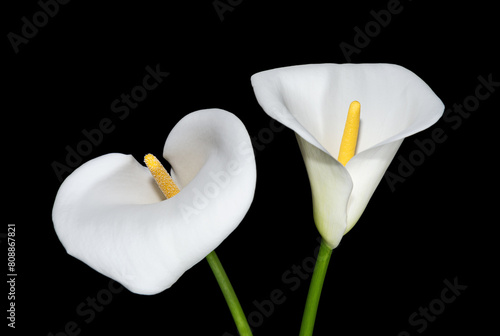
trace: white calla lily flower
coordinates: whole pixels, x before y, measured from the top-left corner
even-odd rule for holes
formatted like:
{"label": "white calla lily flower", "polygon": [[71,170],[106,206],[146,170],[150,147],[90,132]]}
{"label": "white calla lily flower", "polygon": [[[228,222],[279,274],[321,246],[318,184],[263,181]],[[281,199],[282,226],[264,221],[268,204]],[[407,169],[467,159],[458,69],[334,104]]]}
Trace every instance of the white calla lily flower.
{"label": "white calla lily flower", "polygon": [[173,128],[166,141],[163,156],[172,166],[171,175],[181,191],[172,198],[165,199],[148,169],[130,155],[108,154],[89,161],[74,171],[62,184],[56,197],[53,209],[53,221],[57,235],[69,254],[81,260],[99,272],[119,282],[131,291],[140,294],[156,294],[170,287],[183,273],[208,255],[237,227],[247,212],[253,200],[256,181],[256,164],[250,138],[242,122],[231,113],[216,108],[191,113],[185,117]]}
{"label": "white calla lily flower", "polygon": [[[251,80],[257,100],[267,114],[291,129],[296,133],[311,185],[315,223],[326,244],[332,249],[338,246],[343,235],[349,231],[357,222],[398,149],[405,138],[429,127],[440,118],[444,110],[444,105],[427,84],[410,71],[400,66],[389,64],[314,64],[280,68],[261,72],[253,75]],[[349,104],[357,100],[361,105],[361,118],[355,156],[344,166],[337,159]]]}

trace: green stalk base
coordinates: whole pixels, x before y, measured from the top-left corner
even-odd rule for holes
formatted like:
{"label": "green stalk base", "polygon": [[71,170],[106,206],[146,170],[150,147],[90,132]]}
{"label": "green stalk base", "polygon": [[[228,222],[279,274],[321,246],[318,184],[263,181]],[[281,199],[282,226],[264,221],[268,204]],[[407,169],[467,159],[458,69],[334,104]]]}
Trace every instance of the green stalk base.
{"label": "green stalk base", "polygon": [[299,336],[312,336],[319,302],[324,281],[331,256],[332,251],[322,240],[318,254],[309,290],[307,298]]}
{"label": "green stalk base", "polygon": [[252,333],[248,323],[238,299],[223,267],[218,257],[213,250],[206,258],[213,272],[218,283],[225,298],[234,320],[240,336],[252,336]]}

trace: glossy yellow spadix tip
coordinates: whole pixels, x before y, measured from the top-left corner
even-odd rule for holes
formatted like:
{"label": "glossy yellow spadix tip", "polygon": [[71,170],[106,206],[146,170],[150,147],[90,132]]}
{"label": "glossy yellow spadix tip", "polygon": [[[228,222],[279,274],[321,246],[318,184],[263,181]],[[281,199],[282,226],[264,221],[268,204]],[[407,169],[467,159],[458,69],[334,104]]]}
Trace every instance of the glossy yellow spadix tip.
{"label": "glossy yellow spadix tip", "polygon": [[357,101],[353,101],[350,105],[340,147],[338,161],[345,166],[349,160],[353,157],[355,153],[358,136],[360,121],[360,103]]}
{"label": "glossy yellow spadix tip", "polygon": [[155,180],[157,184],[167,199],[172,197],[176,195],[180,191],[174,182],[171,177],[161,163],[153,154],[149,154],[145,156],[144,161],[149,169]]}

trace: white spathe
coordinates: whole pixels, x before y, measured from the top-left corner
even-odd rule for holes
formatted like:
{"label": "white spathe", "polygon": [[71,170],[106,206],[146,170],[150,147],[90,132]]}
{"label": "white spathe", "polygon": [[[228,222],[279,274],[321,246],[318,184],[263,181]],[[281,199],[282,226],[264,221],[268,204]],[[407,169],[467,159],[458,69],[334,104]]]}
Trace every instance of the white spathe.
{"label": "white spathe", "polygon": [[[337,247],[342,237],[356,224],[404,138],[430,127],[440,118],[444,110],[444,105],[427,84],[412,72],[400,66],[391,64],[312,64],[280,68],[261,72],[253,75],[251,80],[257,100],[266,113],[294,131],[297,137],[311,184],[314,218],[319,231],[326,243],[332,248]],[[361,119],[356,154],[345,167],[337,161],[348,109],[351,101],[359,101],[361,105]]]}
{"label": "white spathe", "polygon": [[81,260],[99,272],[119,282],[131,291],[140,294],[156,294],[170,287],[183,273],[208,255],[237,227],[247,212],[253,200],[256,181],[256,164],[250,138],[243,123],[231,113],[216,108],[194,112],[186,116],[173,128],[166,141],[163,155],[172,167],[172,175],[181,190],[176,196],[166,200],[157,186],[149,170],[130,155],[118,154],[108,154],[89,161],[74,171],[62,184],[57,194],[53,209],[53,221],[57,235],[69,254]]}

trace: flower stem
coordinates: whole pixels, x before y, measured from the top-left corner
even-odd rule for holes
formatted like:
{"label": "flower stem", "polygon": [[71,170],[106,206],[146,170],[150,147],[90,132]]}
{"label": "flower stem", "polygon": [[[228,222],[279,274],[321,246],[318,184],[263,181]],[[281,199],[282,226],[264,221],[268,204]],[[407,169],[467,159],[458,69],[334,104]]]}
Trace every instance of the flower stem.
{"label": "flower stem", "polygon": [[322,240],[318,254],[309,290],[304,311],[300,333],[299,336],[309,336],[313,334],[314,325],[321,293],[325,277],[331,256],[332,251]]}
{"label": "flower stem", "polygon": [[251,330],[248,323],[238,299],[223,267],[218,257],[213,250],[206,258],[213,272],[218,283],[225,298],[234,320],[240,336],[251,336],[252,334]]}

